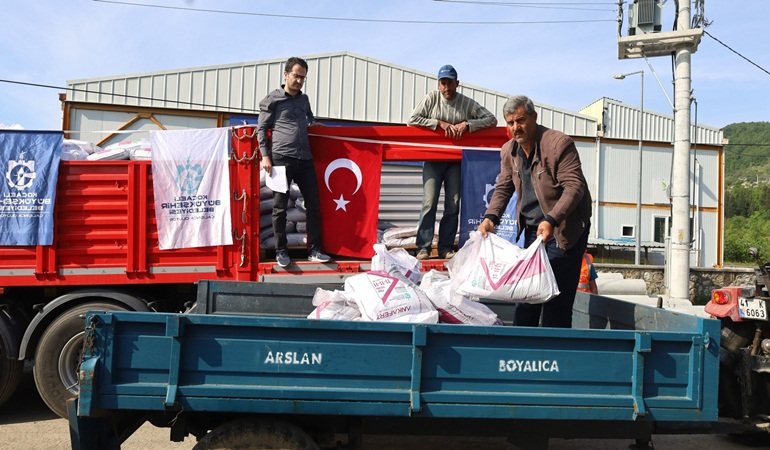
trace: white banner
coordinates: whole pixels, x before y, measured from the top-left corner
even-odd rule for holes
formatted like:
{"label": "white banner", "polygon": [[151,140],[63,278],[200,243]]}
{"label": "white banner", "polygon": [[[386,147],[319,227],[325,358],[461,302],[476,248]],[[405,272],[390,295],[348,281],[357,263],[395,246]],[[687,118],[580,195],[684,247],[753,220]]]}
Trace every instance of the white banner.
{"label": "white banner", "polygon": [[228,164],[230,128],[189,130],[150,131],[154,198],[160,250],[225,245],[232,245]]}

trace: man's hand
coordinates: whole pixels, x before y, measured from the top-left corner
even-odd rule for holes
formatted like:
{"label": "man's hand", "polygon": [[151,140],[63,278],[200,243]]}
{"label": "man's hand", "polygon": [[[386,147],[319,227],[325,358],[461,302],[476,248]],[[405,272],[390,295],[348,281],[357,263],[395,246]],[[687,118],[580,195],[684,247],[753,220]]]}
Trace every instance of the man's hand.
{"label": "man's hand", "polygon": [[466,132],[470,132],[467,121],[463,121],[459,123],[454,125],[454,127],[458,130],[459,136],[460,137],[466,133]]}
{"label": "man's hand", "polygon": [[262,168],[265,170],[268,175],[270,175],[272,170],[272,163],[270,157],[266,155],[265,154],[262,158],[261,163]]}
{"label": "man's hand", "polygon": [[485,218],[479,225],[477,229],[485,239],[487,237],[487,233],[490,232],[494,231],[495,226],[493,222],[489,219]]}
{"label": "man's hand", "polygon": [[445,136],[450,138],[454,138],[454,132],[453,125],[447,122],[440,120],[438,120],[438,126],[444,130],[445,132]]}
{"label": "man's hand", "polygon": [[537,233],[538,236],[542,235],[542,242],[545,243],[549,241],[553,236],[553,227],[550,222],[546,221],[542,221],[538,226]]}
{"label": "man's hand", "polygon": [[460,139],[467,129],[467,125],[464,121],[459,124],[454,125],[444,121],[438,120],[439,125],[445,132],[445,136],[452,139]]}

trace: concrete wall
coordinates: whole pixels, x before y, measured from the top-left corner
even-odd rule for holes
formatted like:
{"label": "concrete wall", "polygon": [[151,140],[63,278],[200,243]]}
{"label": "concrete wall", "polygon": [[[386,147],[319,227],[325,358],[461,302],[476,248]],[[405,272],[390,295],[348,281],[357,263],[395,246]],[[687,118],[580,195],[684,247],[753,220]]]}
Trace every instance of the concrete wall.
{"label": "concrete wall", "polygon": [[[717,269],[713,268],[690,268],[689,298],[696,304],[705,304],[710,297],[712,289],[726,286],[743,285],[754,285],[754,268],[742,268],[730,267]],[[647,295],[656,295],[665,293],[664,284],[665,280],[664,271],[664,266],[644,266],[613,264],[604,264],[596,263],[595,267],[601,279],[603,273],[622,273],[625,279],[643,279],[647,286]]]}

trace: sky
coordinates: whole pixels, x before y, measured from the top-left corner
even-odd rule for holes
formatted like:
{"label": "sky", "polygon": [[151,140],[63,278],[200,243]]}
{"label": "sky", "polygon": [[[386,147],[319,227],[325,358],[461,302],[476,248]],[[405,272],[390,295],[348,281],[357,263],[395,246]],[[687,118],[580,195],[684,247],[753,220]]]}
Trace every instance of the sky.
{"label": "sky", "polygon": [[[61,105],[58,96],[71,80],[313,55],[345,51],[434,75],[443,64],[453,64],[462,82],[512,95],[525,94],[535,102],[576,112],[604,96],[639,107],[641,76],[633,75],[623,80],[613,79],[615,74],[644,70],[644,110],[673,114],[668,98],[674,100],[674,69],[671,56],[618,60],[617,0],[519,2],[500,0],[294,0],[289,2],[260,0],[70,0],[4,1],[0,28],[0,125],[18,125],[29,130],[62,130]],[[691,60],[692,95],[697,100],[690,117],[701,125],[721,128],[731,123],[770,121],[770,52],[767,48],[767,21],[770,16],[770,0],[705,0],[704,15],[710,24]],[[664,0],[662,14],[663,31],[673,30],[675,2]],[[621,33],[626,36],[628,21],[625,17]]]}

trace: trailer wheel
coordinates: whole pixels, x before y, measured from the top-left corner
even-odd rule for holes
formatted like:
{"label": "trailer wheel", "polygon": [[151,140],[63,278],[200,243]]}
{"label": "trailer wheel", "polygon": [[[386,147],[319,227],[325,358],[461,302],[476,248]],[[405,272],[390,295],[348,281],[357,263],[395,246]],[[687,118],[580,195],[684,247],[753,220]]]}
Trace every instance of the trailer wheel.
{"label": "trailer wheel", "polygon": [[280,420],[258,419],[238,419],[219,426],[210,432],[196,444],[193,450],[235,450],[280,449],[303,450],[318,450],[319,446],[313,441],[311,437],[300,428],[292,424]]}
{"label": "trailer wheel", "polygon": [[19,384],[22,376],[24,364],[23,361],[9,358],[7,349],[0,340],[0,405],[1,405],[12,396]]}
{"label": "trailer wheel", "polygon": [[125,311],[125,308],[115,304],[102,302],[91,302],[76,306],[64,312],[51,323],[42,334],[35,353],[33,373],[37,389],[42,399],[51,410],[61,417],[67,418],[66,401],[78,395],[78,372],[82,354],[82,348],[85,323],[83,316],[87,311],[95,310],[104,311]]}

